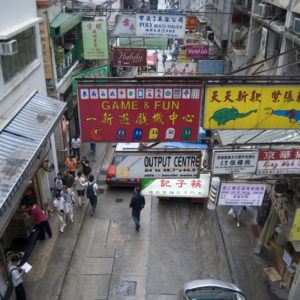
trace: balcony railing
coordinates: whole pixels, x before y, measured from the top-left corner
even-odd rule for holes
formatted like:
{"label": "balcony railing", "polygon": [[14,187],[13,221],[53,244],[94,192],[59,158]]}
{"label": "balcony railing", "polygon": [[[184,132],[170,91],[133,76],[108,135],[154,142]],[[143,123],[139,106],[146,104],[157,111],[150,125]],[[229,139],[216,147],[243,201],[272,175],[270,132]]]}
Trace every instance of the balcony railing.
{"label": "balcony railing", "polygon": [[77,57],[76,52],[77,50],[75,46],[74,48],[73,48],[67,52],[65,54],[61,63],[57,63],[56,66],[57,76],[57,80],[60,81],[64,76],[71,68],[75,63],[77,61]]}

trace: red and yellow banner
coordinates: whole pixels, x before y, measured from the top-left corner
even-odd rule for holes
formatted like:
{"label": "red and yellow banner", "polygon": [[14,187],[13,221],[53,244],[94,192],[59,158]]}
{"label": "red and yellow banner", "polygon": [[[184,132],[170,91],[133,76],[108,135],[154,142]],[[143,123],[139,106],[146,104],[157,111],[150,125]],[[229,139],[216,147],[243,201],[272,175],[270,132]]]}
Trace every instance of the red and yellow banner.
{"label": "red and yellow banner", "polygon": [[187,29],[190,30],[196,30],[196,16],[187,16],[186,21],[186,31]]}
{"label": "red and yellow banner", "polygon": [[276,86],[272,87],[262,86],[249,86],[233,87],[230,86],[226,87],[208,87],[206,90],[205,115],[205,120],[204,129],[285,129],[300,128],[300,87],[290,86]]}

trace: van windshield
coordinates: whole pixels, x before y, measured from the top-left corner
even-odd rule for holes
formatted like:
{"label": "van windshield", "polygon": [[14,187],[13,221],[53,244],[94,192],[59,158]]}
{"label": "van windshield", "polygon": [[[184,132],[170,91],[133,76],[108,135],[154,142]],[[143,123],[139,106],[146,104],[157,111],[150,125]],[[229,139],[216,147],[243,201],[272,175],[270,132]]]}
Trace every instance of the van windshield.
{"label": "van windshield", "polygon": [[241,293],[236,291],[227,289],[217,288],[211,287],[213,288],[204,288],[194,289],[186,292],[186,294],[190,300],[247,300],[245,296]]}

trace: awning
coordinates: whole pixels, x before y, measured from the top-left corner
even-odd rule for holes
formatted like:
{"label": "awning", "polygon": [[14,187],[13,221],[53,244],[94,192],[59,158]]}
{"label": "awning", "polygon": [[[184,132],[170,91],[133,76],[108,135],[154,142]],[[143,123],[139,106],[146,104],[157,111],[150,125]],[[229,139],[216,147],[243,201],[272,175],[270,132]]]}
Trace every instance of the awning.
{"label": "awning", "polygon": [[0,174],[1,178],[0,183],[0,217],[4,213],[8,206],[10,206],[15,195],[46,143],[54,129],[64,110],[66,103],[61,101],[37,94],[33,96],[5,128],[0,134]]}
{"label": "awning", "polygon": [[266,0],[266,2],[278,7],[285,8],[283,9],[287,8],[288,4],[289,6],[289,0]]}
{"label": "awning", "polygon": [[292,12],[299,14],[300,14],[300,1],[296,1],[296,2],[292,9]]}
{"label": "awning", "polygon": [[79,23],[80,23],[82,19],[82,15],[80,14],[76,14],[60,13],[53,21],[50,25],[50,36],[53,38],[58,37],[63,35],[69,31]]}

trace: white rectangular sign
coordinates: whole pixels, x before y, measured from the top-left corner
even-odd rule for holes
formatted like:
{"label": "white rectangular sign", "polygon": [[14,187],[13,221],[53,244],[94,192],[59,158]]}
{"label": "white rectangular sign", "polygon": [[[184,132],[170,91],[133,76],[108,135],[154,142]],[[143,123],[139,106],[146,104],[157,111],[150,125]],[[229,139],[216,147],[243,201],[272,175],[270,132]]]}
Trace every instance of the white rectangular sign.
{"label": "white rectangular sign", "polygon": [[222,183],[221,186],[219,196],[218,205],[229,205],[233,206],[237,205],[246,206],[261,206],[264,197],[266,186],[265,184],[230,183]]}
{"label": "white rectangular sign", "polygon": [[169,15],[147,14],[136,14],[136,37],[155,37],[176,38],[183,39],[185,35],[186,17],[182,15]]}
{"label": "white rectangular sign", "polygon": [[194,178],[199,177],[199,169],[201,165],[201,154],[184,154],[180,153],[176,154],[172,153],[142,153],[138,155],[115,154],[115,159],[116,177],[119,179],[125,179],[129,178],[133,179],[138,178]]}
{"label": "white rectangular sign", "polygon": [[144,195],[149,195],[159,197],[179,197],[202,198],[207,198],[209,192],[210,174],[201,174],[200,178],[194,179],[142,179],[142,185],[141,193]]}
{"label": "white rectangular sign", "polygon": [[232,174],[236,173],[240,174],[244,173],[248,174],[252,174],[256,172],[256,169],[258,157],[258,152],[214,152],[213,174]]}

